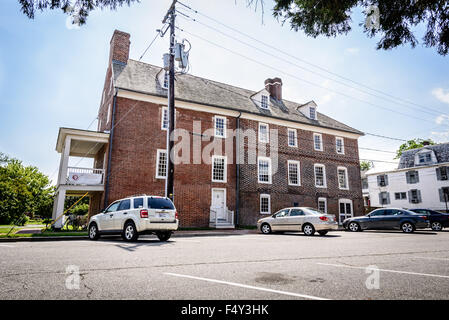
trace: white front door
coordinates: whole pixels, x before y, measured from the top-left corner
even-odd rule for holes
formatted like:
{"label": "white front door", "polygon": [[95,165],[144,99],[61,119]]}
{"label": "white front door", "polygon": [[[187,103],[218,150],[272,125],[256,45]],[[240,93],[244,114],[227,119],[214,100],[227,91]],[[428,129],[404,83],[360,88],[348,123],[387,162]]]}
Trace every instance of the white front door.
{"label": "white front door", "polygon": [[340,199],[339,202],[339,224],[342,224],[345,219],[353,217],[353,209],[352,200],[346,199]]}
{"label": "white front door", "polygon": [[225,220],[226,218],[226,204],[225,189],[212,189],[212,207],[217,214],[218,219],[222,219]]}

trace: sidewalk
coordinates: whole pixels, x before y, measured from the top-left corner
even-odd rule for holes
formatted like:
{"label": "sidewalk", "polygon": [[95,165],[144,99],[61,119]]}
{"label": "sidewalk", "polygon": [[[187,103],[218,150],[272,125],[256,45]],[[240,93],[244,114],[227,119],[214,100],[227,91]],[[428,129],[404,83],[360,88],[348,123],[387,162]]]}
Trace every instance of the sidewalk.
{"label": "sidewalk", "polygon": [[[224,236],[239,235],[254,234],[258,231],[254,229],[250,230],[246,229],[224,229],[222,230],[187,230],[175,231],[172,236],[172,238],[188,237],[211,236]],[[60,241],[83,240],[87,240],[89,236],[82,235],[84,236],[58,236],[48,237],[44,236],[40,237],[27,237],[5,238],[0,238],[0,242],[20,242],[43,241]]]}

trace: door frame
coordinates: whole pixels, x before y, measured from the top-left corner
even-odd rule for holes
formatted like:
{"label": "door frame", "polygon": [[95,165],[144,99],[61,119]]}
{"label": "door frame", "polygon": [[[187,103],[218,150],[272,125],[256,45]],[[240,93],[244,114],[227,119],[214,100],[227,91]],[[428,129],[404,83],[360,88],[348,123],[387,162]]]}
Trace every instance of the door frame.
{"label": "door frame", "polygon": [[224,203],[223,208],[224,219],[226,219],[226,212],[224,210],[226,210],[227,206],[226,192],[226,188],[211,188],[211,207],[213,206],[213,202],[214,196],[213,198],[214,192],[215,191],[223,191],[224,199]]}
{"label": "door frame", "polygon": [[345,211],[344,216],[345,214],[345,219],[348,218],[348,215],[346,211],[346,204],[348,204],[348,202],[351,206],[351,216],[349,217],[354,217],[354,211],[353,200],[345,198],[342,198],[338,200],[338,223],[341,224],[342,224],[341,218],[339,217],[343,214],[340,211],[340,206],[342,203],[345,204]]}

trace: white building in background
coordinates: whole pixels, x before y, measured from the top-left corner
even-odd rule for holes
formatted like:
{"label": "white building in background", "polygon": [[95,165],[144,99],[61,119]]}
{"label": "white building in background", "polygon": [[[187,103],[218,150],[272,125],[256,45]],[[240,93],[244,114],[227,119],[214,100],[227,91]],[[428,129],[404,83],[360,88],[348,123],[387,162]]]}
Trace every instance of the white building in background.
{"label": "white building in background", "polygon": [[370,203],[372,207],[399,207],[408,209],[417,208],[426,208],[441,211],[446,211],[449,206],[449,143],[445,143],[406,151],[402,154],[397,168],[386,169],[380,170],[376,167],[366,172],[368,184]]}

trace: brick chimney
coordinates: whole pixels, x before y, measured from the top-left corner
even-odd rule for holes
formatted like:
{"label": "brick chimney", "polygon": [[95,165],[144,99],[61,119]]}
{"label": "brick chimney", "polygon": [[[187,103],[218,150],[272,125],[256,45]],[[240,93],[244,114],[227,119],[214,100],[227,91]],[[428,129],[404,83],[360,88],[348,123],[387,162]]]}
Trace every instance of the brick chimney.
{"label": "brick chimney", "polygon": [[270,93],[270,96],[278,100],[282,100],[282,80],[278,77],[271,79],[270,78],[265,80],[265,86],[266,90]]}
{"label": "brick chimney", "polygon": [[115,30],[110,42],[110,63],[113,61],[117,61],[126,64],[128,60],[129,56],[130,42],[130,34],[117,30]]}

